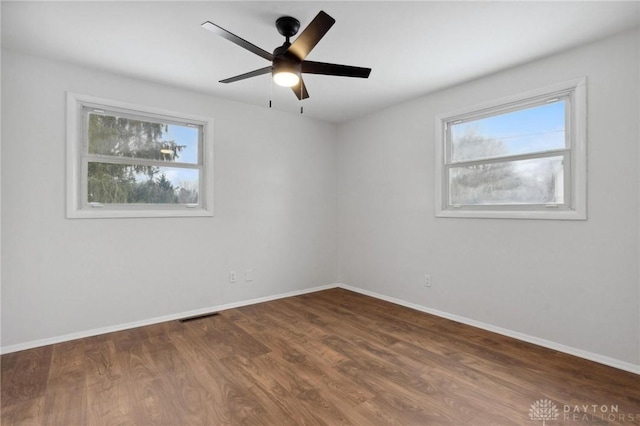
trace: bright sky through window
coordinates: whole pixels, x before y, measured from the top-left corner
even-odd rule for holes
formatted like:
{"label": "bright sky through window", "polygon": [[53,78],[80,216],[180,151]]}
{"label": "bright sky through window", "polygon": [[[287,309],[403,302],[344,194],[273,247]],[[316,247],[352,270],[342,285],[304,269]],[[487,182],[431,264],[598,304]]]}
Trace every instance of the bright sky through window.
{"label": "bright sky through window", "polygon": [[171,140],[175,141],[178,145],[182,145],[186,147],[180,152],[180,157],[177,161],[188,163],[198,163],[198,129],[195,127],[183,126],[170,124],[163,139],[171,141]]}
{"label": "bright sky through window", "polygon": [[68,202],[68,217],[146,217],[211,216],[213,203],[213,153],[212,122],[210,118],[177,113],[82,95],[68,93],[69,127],[68,153],[70,168],[68,174],[69,193]]}
{"label": "bright sky through window", "polygon": [[585,78],[558,84],[436,117],[437,138],[436,151],[436,214],[440,217],[526,218],[547,219],[585,219],[586,173],[586,89]]}
{"label": "bright sky through window", "polygon": [[[164,139],[170,141],[175,141],[176,144],[184,147],[179,154],[178,162],[198,164],[198,137],[198,128],[194,127],[175,125],[172,124],[168,126]],[[198,186],[199,176],[197,171],[188,169],[168,168],[161,171],[171,181],[176,183],[176,185],[182,185],[193,188]]]}
{"label": "bright sky through window", "polygon": [[[453,123],[451,127],[451,161],[453,162],[500,156],[514,155],[561,149],[565,148],[565,111],[566,101],[557,101],[535,107],[460,123]],[[488,150],[474,149],[468,146],[464,147],[462,141],[470,135],[481,145],[488,140],[500,141],[500,152]]]}

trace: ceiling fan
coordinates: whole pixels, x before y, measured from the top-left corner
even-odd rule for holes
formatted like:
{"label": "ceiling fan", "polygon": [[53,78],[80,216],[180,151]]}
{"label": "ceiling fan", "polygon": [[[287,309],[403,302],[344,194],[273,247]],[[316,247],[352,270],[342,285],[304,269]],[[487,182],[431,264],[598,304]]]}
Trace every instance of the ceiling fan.
{"label": "ceiling fan", "polygon": [[276,19],[276,28],[286,39],[283,45],[278,47],[271,53],[264,50],[209,21],[203,22],[202,27],[217,34],[251,52],[271,62],[269,66],[222,80],[221,83],[230,83],[265,74],[272,73],[274,82],[279,85],[292,88],[299,100],[307,99],[309,95],[302,78],[302,73],[349,77],[368,78],[371,72],[371,68],[366,68],[305,60],[309,53],[334,24],[336,20],[322,10],[291,44],[290,38],[298,33],[300,26],[300,21],[287,15]]}

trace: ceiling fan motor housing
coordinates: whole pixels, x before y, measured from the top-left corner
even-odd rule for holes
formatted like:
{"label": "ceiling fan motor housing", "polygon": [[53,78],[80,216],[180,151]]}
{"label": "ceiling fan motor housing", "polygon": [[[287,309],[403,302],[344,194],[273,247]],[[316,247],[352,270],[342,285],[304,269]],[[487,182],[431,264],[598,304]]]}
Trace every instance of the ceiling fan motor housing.
{"label": "ceiling fan motor housing", "polygon": [[292,17],[288,16],[284,16],[276,19],[276,27],[279,33],[287,38],[287,42],[289,41],[288,39],[293,36],[296,35],[299,30],[300,26],[300,22],[296,19]]}

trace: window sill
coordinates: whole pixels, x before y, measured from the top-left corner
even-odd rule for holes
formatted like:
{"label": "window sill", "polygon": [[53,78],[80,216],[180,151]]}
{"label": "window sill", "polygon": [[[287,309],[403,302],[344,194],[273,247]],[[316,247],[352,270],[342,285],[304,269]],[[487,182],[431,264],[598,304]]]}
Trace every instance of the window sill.
{"label": "window sill", "polygon": [[180,217],[210,217],[214,216],[213,212],[202,208],[196,209],[189,208],[179,209],[149,210],[122,209],[95,208],[91,209],[87,209],[68,211],[67,216],[68,219],[85,219],[108,218],[157,218]]}
{"label": "window sill", "polygon": [[546,220],[587,220],[586,212],[571,210],[521,210],[517,211],[511,210],[475,210],[449,209],[436,212],[436,217],[441,218],[469,218],[492,219],[523,219]]}

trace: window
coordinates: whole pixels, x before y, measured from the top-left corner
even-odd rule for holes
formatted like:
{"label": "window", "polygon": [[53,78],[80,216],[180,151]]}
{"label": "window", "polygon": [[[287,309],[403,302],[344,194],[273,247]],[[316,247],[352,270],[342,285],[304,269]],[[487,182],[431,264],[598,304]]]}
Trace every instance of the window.
{"label": "window", "polygon": [[67,155],[68,159],[67,182],[68,187],[67,218],[128,217],[212,216],[213,188],[213,162],[212,119],[163,111],[98,98],[68,93],[68,136]]}
{"label": "window", "polygon": [[436,216],[441,217],[515,218],[532,219],[586,219],[586,79],[579,79],[481,106],[436,117]]}

